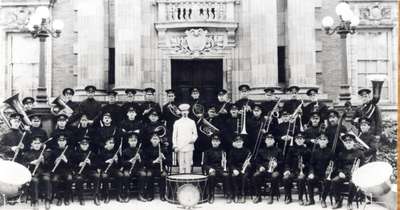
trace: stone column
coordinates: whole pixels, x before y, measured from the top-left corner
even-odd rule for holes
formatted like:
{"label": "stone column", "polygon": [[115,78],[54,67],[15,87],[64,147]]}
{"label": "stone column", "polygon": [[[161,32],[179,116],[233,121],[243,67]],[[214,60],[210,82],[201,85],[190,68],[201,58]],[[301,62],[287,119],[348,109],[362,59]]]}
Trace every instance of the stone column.
{"label": "stone column", "polygon": [[105,12],[104,1],[100,0],[87,0],[83,1],[78,1],[77,4],[78,11],[77,15],[78,39],[78,90],[82,90],[87,85],[95,85],[98,90],[105,90],[105,85],[107,82],[105,59],[106,54],[105,49]]}
{"label": "stone column", "polygon": [[135,88],[140,88],[142,83],[142,73],[141,46],[142,42],[141,37],[141,24],[142,20],[141,9],[141,5],[140,1],[115,0],[115,72],[115,88],[118,90],[122,90],[128,87]]}
{"label": "stone column", "polygon": [[315,18],[315,5],[314,1],[294,0],[287,0],[287,30],[289,74],[289,84],[305,87],[316,86],[316,64],[315,51],[316,47],[315,34],[315,28],[314,24]]}
{"label": "stone column", "polygon": [[253,87],[278,86],[278,73],[277,50],[278,41],[277,32],[277,0],[251,0],[250,5],[250,39],[250,48],[251,78]]}

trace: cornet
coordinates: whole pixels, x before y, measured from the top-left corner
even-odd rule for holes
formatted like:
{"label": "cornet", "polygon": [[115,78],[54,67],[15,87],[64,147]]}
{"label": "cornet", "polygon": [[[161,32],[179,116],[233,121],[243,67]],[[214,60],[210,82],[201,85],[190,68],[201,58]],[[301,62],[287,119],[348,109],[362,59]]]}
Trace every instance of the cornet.
{"label": "cornet", "polygon": [[202,123],[199,128],[199,129],[201,132],[209,137],[213,135],[214,134],[218,133],[220,130],[209,122],[209,121],[203,118],[201,122]]}
{"label": "cornet", "polygon": [[277,166],[277,159],[274,157],[272,157],[269,162],[268,167],[269,165],[268,169],[268,173],[270,173],[274,172],[274,171]]}
{"label": "cornet", "polygon": [[169,103],[167,107],[168,107],[168,109],[172,115],[177,116],[175,117],[180,117],[181,115],[181,113],[179,109],[175,104]]}

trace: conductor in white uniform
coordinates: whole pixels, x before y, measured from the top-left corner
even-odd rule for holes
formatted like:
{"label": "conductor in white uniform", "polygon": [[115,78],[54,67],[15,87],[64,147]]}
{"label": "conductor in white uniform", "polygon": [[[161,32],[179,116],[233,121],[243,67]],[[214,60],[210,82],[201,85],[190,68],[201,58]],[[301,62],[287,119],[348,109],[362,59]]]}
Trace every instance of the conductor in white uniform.
{"label": "conductor in white uniform", "polygon": [[193,156],[194,144],[198,136],[197,131],[196,124],[193,119],[188,118],[189,111],[190,105],[188,104],[182,104],[178,106],[181,111],[182,116],[180,119],[176,120],[173,126],[173,133],[172,138],[173,148],[176,153],[177,151],[178,157],[179,173],[191,173],[191,168],[193,161]]}

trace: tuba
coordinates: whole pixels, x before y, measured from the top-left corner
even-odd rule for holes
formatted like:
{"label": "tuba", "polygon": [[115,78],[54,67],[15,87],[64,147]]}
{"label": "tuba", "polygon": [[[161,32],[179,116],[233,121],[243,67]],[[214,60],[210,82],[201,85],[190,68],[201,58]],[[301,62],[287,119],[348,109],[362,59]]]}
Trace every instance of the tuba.
{"label": "tuba", "polygon": [[60,114],[64,114],[68,116],[68,117],[72,116],[73,112],[74,112],[66,103],[62,98],[63,97],[59,96],[57,98],[53,100],[52,104],[56,105],[54,106],[52,106],[50,110],[52,114],[56,116]]}
{"label": "tuba", "polygon": [[220,132],[220,130],[209,122],[209,121],[203,118],[201,122],[201,126],[200,124],[199,129],[201,132],[209,137],[216,133]]}
{"label": "tuba", "polygon": [[11,127],[9,116],[10,115],[6,113],[7,108],[12,108],[14,111],[23,116],[22,118],[23,125],[28,126],[32,125],[31,124],[31,122],[28,116],[25,111],[23,106],[19,99],[19,93],[5,100],[3,103],[7,104],[9,106],[2,107],[4,108],[0,110],[0,114],[4,121],[7,125],[9,127]]}

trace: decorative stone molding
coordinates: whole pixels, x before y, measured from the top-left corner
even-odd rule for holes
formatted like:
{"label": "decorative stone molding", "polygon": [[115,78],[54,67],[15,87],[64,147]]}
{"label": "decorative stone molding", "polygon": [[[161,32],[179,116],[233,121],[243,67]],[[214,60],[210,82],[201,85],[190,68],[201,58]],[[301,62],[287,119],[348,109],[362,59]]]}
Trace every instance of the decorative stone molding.
{"label": "decorative stone molding", "polygon": [[0,25],[4,28],[9,31],[28,31],[27,26],[29,19],[35,8],[31,7],[10,7],[6,9],[3,9],[2,13],[1,11],[0,13]]}
{"label": "decorative stone molding", "polygon": [[224,35],[216,35],[208,34],[208,30],[198,29],[191,29],[185,31],[184,35],[180,35],[169,38],[169,42],[170,48],[174,49],[176,53],[180,54],[197,56],[211,52],[220,50],[224,48],[226,43]]}
{"label": "decorative stone molding", "polygon": [[372,4],[359,7],[360,23],[361,27],[363,25],[391,25],[393,24],[392,17],[392,10],[391,6],[387,5],[384,5],[378,2]]}

